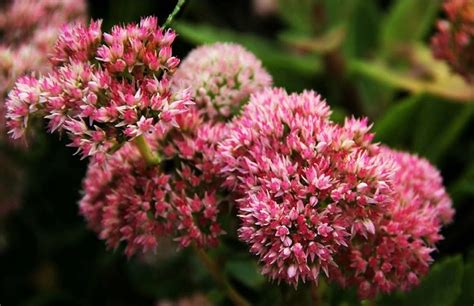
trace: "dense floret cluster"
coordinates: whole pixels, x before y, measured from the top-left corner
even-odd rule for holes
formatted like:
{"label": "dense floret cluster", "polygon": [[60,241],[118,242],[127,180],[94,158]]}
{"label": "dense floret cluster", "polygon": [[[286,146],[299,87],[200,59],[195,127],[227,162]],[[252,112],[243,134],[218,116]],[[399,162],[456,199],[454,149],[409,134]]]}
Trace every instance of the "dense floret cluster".
{"label": "dense floret cluster", "polygon": [[170,78],[179,63],[178,59],[172,55],[171,45],[175,37],[174,31],[160,29],[156,17],[143,18],[140,23],[113,27],[110,33],[102,34],[100,21],[91,22],[88,27],[81,24],[75,24],[64,29],[57,42],[51,59],[55,66],[51,73],[38,79],[27,77],[20,80],[10,94],[7,103],[7,118],[13,137],[18,138],[23,135],[31,117],[39,115],[49,120],[49,131],[67,132],[71,140],[71,146],[77,147],[83,156],[94,156],[96,160],[103,160],[106,154],[126,141],[147,133],[151,133],[162,125],[176,124],[175,116],[186,111],[188,106],[192,103],[190,93],[185,89],[179,92],[171,92]]}
{"label": "dense floret cluster", "polygon": [[223,120],[228,119],[237,113],[248,100],[251,94],[271,85],[272,79],[271,77],[262,66],[261,62],[251,53],[241,46],[233,43],[216,43],[216,44],[200,46],[192,51],[190,53],[182,63],[173,80],[177,87],[187,88],[191,87],[194,93],[195,102],[200,111],[203,116],[212,120]]}
{"label": "dense floret cluster", "polygon": [[381,153],[393,159],[398,166],[393,183],[395,194],[385,213],[378,218],[374,220],[374,231],[365,241],[355,240],[347,250],[340,255],[341,262],[340,269],[334,269],[334,276],[341,284],[346,285],[352,284],[358,287],[359,295],[366,298],[373,297],[380,292],[390,292],[397,289],[406,290],[418,284],[420,277],[426,274],[432,259],[431,254],[435,249],[435,245],[442,237],[440,233],[441,226],[452,221],[454,211],[451,206],[451,202],[442,183],[442,179],[438,171],[426,160],[408,153],[395,151],[386,147],[382,147]]}
{"label": "dense floret cluster", "polygon": [[446,60],[449,63],[453,70],[460,74],[469,82],[474,82],[474,0],[447,0],[444,4],[444,9],[447,16],[447,20],[440,20],[437,25],[438,31],[436,35],[432,37],[432,47],[434,55],[438,58]]}
{"label": "dense floret cluster", "polygon": [[[82,155],[92,157],[84,182],[80,210],[89,225],[111,249],[124,244],[126,256],[154,251],[163,237],[174,239],[182,248],[193,246],[198,248],[214,247],[225,232],[221,220],[224,202],[239,221],[238,236],[260,260],[263,274],[278,282],[285,282],[296,287],[301,282],[318,282],[321,276],[345,286],[357,287],[361,298],[373,297],[379,293],[411,289],[428,270],[443,225],[451,222],[454,212],[438,171],[426,160],[373,142],[374,135],[367,119],[346,118],[343,124],[332,122],[329,105],[316,92],[288,93],[282,88],[271,88],[272,79],[255,56],[239,45],[226,43],[202,46],[192,51],[179,67],[180,60],[172,54],[171,46],[176,36],[172,29],[161,29],[156,18],[148,17],[135,24],[113,27],[110,33],[102,33],[100,21],[93,21],[87,26],[78,22],[65,26],[60,34],[50,58],[52,70],[46,75],[25,75],[18,79],[7,100],[7,123],[13,138],[21,138],[31,121],[38,117],[47,119],[49,130],[66,133]],[[0,65],[13,66],[12,54],[0,53],[5,59]],[[454,3],[472,3],[460,0],[445,6],[450,14]],[[37,60],[28,54],[22,55],[33,61]]]}
{"label": "dense floret cluster", "polygon": [[378,153],[379,149],[376,144],[371,144],[372,135],[367,133],[368,128],[366,120],[347,120],[343,128],[329,121],[329,108],[319,95],[312,92],[288,95],[283,89],[269,89],[253,96],[240,117],[233,124],[229,135],[220,147],[222,170],[229,186],[239,191],[239,217],[243,220],[239,232],[240,238],[251,246],[251,252],[258,255],[263,265],[263,273],[269,275],[272,279],[283,280],[296,285],[300,281],[317,281],[321,268],[327,276],[331,266],[337,267],[335,257],[341,249],[347,248],[354,236],[365,238],[374,232],[373,220],[382,214],[392,198],[393,188],[390,183],[395,168],[393,162]]}
{"label": "dense floret cluster", "polygon": [[3,8],[0,4],[0,124],[0,137],[4,138],[6,132],[4,108],[4,99],[18,77],[30,72],[43,73],[49,70],[48,54],[52,49],[61,28],[68,22],[82,22],[85,18],[86,5],[84,0],[41,0],[37,1],[25,0],[16,0],[5,3]]}

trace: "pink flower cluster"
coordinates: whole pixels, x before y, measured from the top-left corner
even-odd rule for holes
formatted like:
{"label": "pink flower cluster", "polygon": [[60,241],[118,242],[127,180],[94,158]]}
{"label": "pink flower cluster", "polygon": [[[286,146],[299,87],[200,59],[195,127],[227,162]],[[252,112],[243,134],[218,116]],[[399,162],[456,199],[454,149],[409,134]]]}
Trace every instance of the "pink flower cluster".
{"label": "pink flower cluster", "polygon": [[181,247],[186,247],[193,243],[200,247],[215,246],[222,230],[217,221],[218,205],[217,189],[219,185],[212,162],[214,149],[223,131],[220,125],[214,126],[200,123],[195,112],[190,112],[177,117],[180,129],[174,128],[147,137],[154,151],[160,154],[162,161],[159,166],[150,166],[146,164],[135,147],[128,143],[110,157],[106,166],[91,162],[83,185],[85,194],[80,204],[80,209],[91,228],[98,232],[101,239],[105,239],[109,247],[116,248],[122,240],[126,243],[126,253],[129,257],[137,252],[144,252],[155,250],[158,238],[168,235],[178,241]]}
{"label": "pink flower cluster", "polygon": [[18,77],[22,75],[33,71],[42,73],[49,70],[48,55],[51,51],[60,29],[65,24],[72,21],[81,22],[85,15],[86,6],[84,0],[41,0],[37,1],[25,0],[13,0],[0,9],[0,116],[0,137],[4,137],[6,130],[4,118],[4,99]]}
{"label": "pink flower cluster", "polygon": [[331,266],[338,267],[334,257],[351,243],[351,237],[367,237],[374,232],[373,219],[382,214],[392,197],[391,179],[394,173],[394,163],[378,153],[378,147],[370,142],[373,136],[368,133],[367,120],[347,120],[343,128],[329,121],[330,112],[326,103],[315,92],[305,92],[300,95],[287,93],[282,89],[268,89],[252,96],[241,117],[234,121],[228,136],[222,144],[219,152],[226,183],[239,192],[239,217],[243,220],[239,232],[240,238],[249,244],[251,252],[258,255],[263,265],[262,273],[273,279],[286,281],[295,285],[300,281],[317,281],[321,269],[327,276]]}
{"label": "pink flower cluster", "polygon": [[50,131],[66,132],[72,141],[70,146],[77,147],[83,156],[94,156],[96,160],[103,160],[107,152],[142,134],[152,133],[156,129],[168,125],[176,124],[176,116],[187,111],[188,106],[192,104],[190,94],[186,89],[178,92],[171,90],[170,79],[179,63],[178,59],[172,55],[171,45],[175,38],[175,33],[171,30],[161,30],[155,17],[142,18],[141,23],[113,27],[110,33],[102,33],[100,21],[92,22],[88,27],[81,24],[76,24],[65,27],[58,39],[51,57],[54,67],[51,73],[38,79],[26,77],[18,81],[7,101],[7,119],[11,134],[16,138],[22,137],[31,117],[40,116],[48,119]]}
{"label": "pink flower cluster", "polygon": [[354,241],[348,249],[341,253],[340,257],[341,263],[340,268],[332,270],[334,278],[343,285],[357,285],[360,297],[373,297],[379,292],[390,292],[397,289],[407,290],[418,284],[420,277],[426,274],[432,259],[431,254],[435,249],[435,244],[441,239],[440,230],[442,225],[451,222],[454,214],[450,199],[443,186],[440,174],[428,161],[407,153],[395,151],[383,146],[380,153],[392,157],[398,165],[393,184],[395,195],[386,212],[374,221],[375,232],[363,241]]}
{"label": "pink flower cluster", "polygon": [[330,111],[325,102],[314,91],[291,95],[280,89],[268,89],[252,96],[242,115],[234,120],[226,137],[219,145],[218,159],[228,187],[234,190],[242,224],[239,230],[239,237],[250,246],[250,252],[259,256],[262,266],[262,273],[277,281],[284,281],[295,286],[301,281],[318,281],[321,269],[328,279],[346,285],[358,285],[360,297],[373,296],[377,293],[409,288],[427,271],[434,245],[441,237],[439,233],[441,226],[451,220],[453,213],[450,200],[443,187],[440,175],[428,162],[404,153],[397,153],[373,143],[367,120],[347,119],[342,127],[329,120]]}
{"label": "pink flower cluster", "polygon": [[[186,247],[193,243],[202,247],[217,245],[218,237],[223,232],[217,220],[222,195],[218,194],[221,189],[222,179],[219,175],[215,164],[216,146],[227,130],[223,123],[216,123],[202,112],[202,104],[196,103],[186,112],[175,116],[175,126],[168,125],[155,129],[147,138],[152,146],[152,151],[160,156],[162,160],[159,166],[150,166],[146,164],[135,147],[129,143],[112,155],[106,166],[91,162],[84,184],[84,196],[80,204],[81,211],[89,224],[109,246],[115,248],[123,240],[126,245],[126,252],[129,256],[139,251],[145,252],[156,248],[158,238],[167,235],[178,241],[181,247]],[[260,79],[246,80],[246,85],[234,90],[235,95],[246,101],[252,92],[260,89]],[[226,64],[233,67],[240,64],[240,58],[251,57],[243,48],[232,45],[232,49],[243,53],[234,52],[235,57],[227,59]],[[209,62],[207,57],[192,58],[197,66],[204,66],[211,71],[216,71],[222,66],[220,61]],[[228,48],[218,44],[206,48],[217,58],[228,56]],[[186,85],[194,89],[214,85],[204,84],[200,78],[189,78]],[[221,77],[242,79],[235,70],[226,70],[221,73]],[[182,64],[173,78],[180,78],[186,74],[180,71],[190,67]],[[266,74],[260,66],[261,74]],[[184,62],[190,62],[189,56]],[[203,60],[205,65],[198,62]]]}
{"label": "pink flower cluster", "polygon": [[268,73],[262,66],[261,62],[251,53],[241,46],[233,43],[218,43],[210,45],[203,45],[193,50],[189,54],[183,61],[173,80],[176,87],[186,88],[191,87],[194,92],[195,103],[203,116],[212,120],[223,120],[228,119],[238,112],[242,106],[247,102],[250,95],[251,94],[271,85],[272,79]]}
{"label": "pink flower cluster", "polygon": [[440,20],[437,25],[438,31],[432,39],[432,47],[435,57],[446,60],[451,66],[453,70],[460,74],[469,82],[474,82],[474,0],[446,0],[444,4],[444,9],[447,16],[448,20]]}
{"label": "pink flower cluster", "polygon": [[27,75],[18,80],[7,101],[7,119],[11,134],[16,138],[21,137],[35,116],[49,119],[49,129],[66,133],[83,156],[93,156],[83,183],[84,193],[79,209],[90,227],[113,249],[124,243],[127,256],[156,250],[159,239],[170,236],[182,247],[193,245],[204,247],[215,246],[223,230],[219,221],[222,202],[235,201],[240,224],[238,235],[260,259],[263,274],[278,282],[283,281],[296,286],[302,281],[316,282],[323,276],[344,286],[356,286],[361,297],[371,297],[380,292],[409,289],[427,272],[435,245],[441,238],[440,228],[452,220],[454,212],[438,171],[425,160],[375,144],[368,120],[349,118],[340,126],[330,120],[330,109],[324,100],[312,90],[293,95],[280,88],[270,88],[271,78],[254,55],[236,44],[217,44],[200,47],[193,51],[178,69],[179,60],[172,55],[173,31],[160,28],[156,18],[148,17],[138,23],[113,27],[110,33],[102,33],[100,20],[86,26],[78,23],[64,27],[50,58],[53,68],[49,74],[39,77]]}

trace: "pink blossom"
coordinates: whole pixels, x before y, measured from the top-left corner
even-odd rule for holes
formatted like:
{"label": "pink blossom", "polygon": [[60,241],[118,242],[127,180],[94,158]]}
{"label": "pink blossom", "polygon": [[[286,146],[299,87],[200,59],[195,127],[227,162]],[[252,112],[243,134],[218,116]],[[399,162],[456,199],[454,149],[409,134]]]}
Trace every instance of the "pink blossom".
{"label": "pink blossom", "polygon": [[156,130],[153,134],[148,134],[147,138],[154,151],[162,157],[161,165],[151,167],[146,164],[135,147],[128,143],[110,157],[106,165],[91,162],[84,183],[84,196],[80,203],[80,209],[91,228],[98,232],[100,238],[105,240],[109,247],[116,248],[122,241],[126,246],[126,254],[130,256],[138,252],[155,251],[159,237],[169,236],[178,241],[181,247],[186,247],[193,243],[201,247],[216,246],[219,237],[223,232],[217,220],[221,198],[217,194],[221,179],[216,174],[214,163],[215,148],[224,131],[221,125],[212,126],[208,124],[202,124],[195,111],[178,115],[177,120],[178,127],[171,127]]}
{"label": "pink blossom", "polygon": [[447,16],[447,20],[439,20],[437,26],[438,32],[432,38],[432,48],[434,56],[440,59],[444,59],[449,63],[453,70],[460,74],[469,82],[474,82],[474,0],[446,0],[444,4],[444,10]]}
{"label": "pink blossom", "polygon": [[[161,125],[176,125],[175,117],[187,111],[191,101],[190,92],[186,89],[178,91],[171,89],[169,78],[176,70],[176,63],[169,64],[174,33],[170,30],[165,31],[159,27],[156,17],[142,18],[141,23],[113,27],[110,33],[101,34],[101,21],[94,21],[88,26],[76,24],[66,26],[60,35],[51,59],[55,67],[52,72],[32,83],[40,85],[39,104],[32,100],[25,94],[34,90],[19,82],[7,101],[8,108],[7,115],[14,137],[20,137],[26,128],[28,118],[32,115],[44,116],[48,121],[49,131],[66,132],[71,140],[71,146],[76,147],[83,156],[102,156],[127,141],[144,134],[152,132]],[[28,109],[28,113],[19,113],[19,109]]]}
{"label": "pink blossom", "polygon": [[12,88],[17,78],[32,71],[43,73],[49,71],[48,53],[51,51],[60,29],[66,23],[72,21],[79,22],[84,19],[86,7],[84,0],[40,0],[36,1],[26,0],[13,0],[4,5],[0,11],[0,127],[0,139],[5,138],[6,130],[4,99]]}
{"label": "pink blossom", "polygon": [[442,183],[442,179],[438,171],[426,160],[407,153],[395,151],[383,146],[380,154],[389,156],[395,160],[398,166],[393,184],[395,194],[385,213],[372,220],[374,228],[366,241],[352,241],[349,248],[340,253],[338,258],[339,268],[332,270],[335,279],[343,285],[358,285],[359,295],[363,298],[372,297],[381,292],[387,293],[396,290],[407,290],[418,284],[421,277],[427,273],[429,266],[433,259],[430,254],[435,250],[435,245],[442,237],[440,233],[442,225],[451,222],[454,212],[449,198]]}
{"label": "pink blossom", "polygon": [[243,104],[247,102],[251,94],[271,85],[272,81],[271,77],[256,57],[240,45],[231,43],[218,43],[210,45],[204,45],[192,50],[184,60],[173,79],[175,87],[184,88],[191,87],[194,93],[196,105],[204,117],[214,120],[228,119],[238,112]]}
{"label": "pink blossom", "polygon": [[317,281],[321,270],[330,277],[329,271],[338,267],[337,254],[347,248],[354,236],[364,239],[374,232],[374,226],[369,222],[382,214],[391,201],[393,192],[391,182],[395,169],[393,161],[380,153],[377,145],[370,143],[371,137],[366,120],[348,120],[342,128],[329,120],[329,108],[319,95],[311,91],[289,95],[282,89],[267,89],[251,96],[249,104],[245,106],[242,115],[232,122],[231,129],[220,146],[218,157],[227,186],[233,189],[239,205],[239,216],[242,222],[239,232],[240,238],[250,245],[250,252],[258,255],[262,265],[262,273],[278,281],[282,280],[296,286],[299,281]]}

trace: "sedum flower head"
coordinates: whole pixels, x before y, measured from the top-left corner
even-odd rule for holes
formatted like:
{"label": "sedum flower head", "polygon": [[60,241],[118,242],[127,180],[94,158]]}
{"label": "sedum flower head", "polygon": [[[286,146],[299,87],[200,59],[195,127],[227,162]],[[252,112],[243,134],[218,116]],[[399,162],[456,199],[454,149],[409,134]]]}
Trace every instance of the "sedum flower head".
{"label": "sedum flower head", "polygon": [[238,112],[243,104],[247,102],[251,94],[271,85],[272,81],[271,77],[268,73],[262,66],[261,62],[250,52],[240,45],[232,43],[216,43],[211,45],[203,45],[193,50],[189,54],[183,61],[176,73],[173,80],[175,86],[184,88],[191,87],[194,93],[195,102],[204,117],[214,120],[228,119],[233,115]]}
{"label": "sedum flower head", "polygon": [[102,33],[100,21],[91,22],[89,26],[78,24],[66,26],[57,41],[51,60],[55,67],[51,73],[38,79],[35,83],[39,84],[39,95],[33,99],[27,94],[32,90],[20,81],[7,100],[7,116],[13,137],[17,138],[23,135],[31,116],[38,115],[48,119],[50,131],[58,131],[67,133],[71,140],[71,146],[77,147],[83,156],[93,156],[97,159],[103,159],[105,153],[129,140],[143,134],[150,133],[164,125],[176,125],[176,116],[186,111],[191,102],[190,94],[186,89],[176,92],[171,90],[170,79],[180,61],[172,55],[171,45],[176,35],[172,30],[162,30],[155,16],[141,19],[139,24],[112,27],[111,33]]}
{"label": "sedum flower head", "polygon": [[364,239],[376,230],[372,221],[381,214],[389,203],[393,192],[391,182],[395,167],[391,159],[378,153],[379,147],[371,142],[372,137],[366,120],[348,119],[343,127],[333,124],[329,119],[329,108],[319,95],[311,91],[289,95],[282,89],[267,89],[252,96],[239,118],[232,123],[231,129],[219,148],[219,158],[228,186],[236,191],[239,205],[239,216],[242,222],[239,235],[242,240],[250,245],[250,251],[259,256],[262,266],[262,273],[278,281],[282,280],[296,286],[299,281],[317,281],[321,269],[327,276],[332,267],[337,268],[336,257],[340,250],[348,247],[353,236]]}
{"label": "sedum flower head", "polygon": [[214,147],[224,131],[221,125],[211,126],[207,124],[201,124],[195,111],[178,116],[179,129],[174,127],[158,131],[147,137],[153,148],[163,159],[159,166],[147,166],[134,145],[128,143],[110,157],[106,165],[91,162],[83,184],[84,195],[80,203],[80,210],[90,227],[96,231],[109,247],[116,248],[122,241],[126,246],[125,253],[130,256],[138,252],[148,252],[156,249],[160,237],[169,236],[178,241],[181,247],[186,247],[193,243],[201,247],[216,246],[219,235],[223,232],[217,221],[219,199],[217,193],[219,182],[214,173]]}
{"label": "sedum flower head", "polygon": [[340,256],[340,269],[334,269],[334,278],[344,285],[353,285],[357,286],[359,294],[362,298],[374,297],[379,292],[387,293],[396,290],[407,290],[418,284],[420,278],[427,273],[429,266],[432,261],[431,253],[435,250],[435,244],[443,237],[440,235],[441,225],[451,222],[454,212],[451,202],[442,183],[442,179],[438,171],[426,160],[410,154],[396,151],[383,147],[381,153],[394,159],[398,167],[394,179],[395,194],[385,213],[373,220],[374,230],[365,241],[359,241],[353,240],[349,247]]}
{"label": "sedum flower head", "polygon": [[52,49],[61,27],[68,22],[79,22],[84,19],[86,7],[84,0],[40,0],[36,1],[28,0],[12,0],[0,7],[0,139],[6,137],[6,129],[4,100],[18,77],[33,71],[41,73],[45,73],[50,70],[48,55]]}
{"label": "sedum flower head", "polygon": [[453,70],[461,74],[469,82],[474,82],[474,0],[446,0],[444,4],[444,9],[448,19],[439,21],[437,26],[438,30],[437,34],[432,39],[432,47],[434,55],[438,58],[446,60],[451,66]]}

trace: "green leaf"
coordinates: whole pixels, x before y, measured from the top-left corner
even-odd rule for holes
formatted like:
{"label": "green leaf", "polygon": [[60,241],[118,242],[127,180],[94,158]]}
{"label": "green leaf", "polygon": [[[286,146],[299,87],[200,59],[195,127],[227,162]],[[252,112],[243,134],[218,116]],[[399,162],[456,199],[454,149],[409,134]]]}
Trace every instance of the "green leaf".
{"label": "green leaf", "polygon": [[[415,94],[422,94],[424,93],[458,102],[471,102],[474,98],[474,88],[463,81],[459,76],[451,75],[444,75],[444,72],[436,76],[436,78],[431,80],[426,80],[413,75],[408,71],[399,70],[383,61],[370,61],[353,59],[349,61],[349,68],[350,72],[356,75],[361,75],[385,85],[391,87],[405,90]],[[434,66],[445,65],[441,62],[434,62],[429,61],[429,65]],[[439,71],[432,71],[435,73]]]}
{"label": "green leaf", "polygon": [[345,119],[348,115],[344,108],[334,106],[330,108],[332,108],[332,112],[330,117],[332,121],[337,122],[335,123],[343,124]]}
{"label": "green leaf", "polygon": [[255,289],[262,285],[265,281],[258,268],[256,264],[253,260],[247,259],[249,260],[232,260],[227,263],[225,268],[227,273],[232,277],[248,287]]}
{"label": "green leaf", "polygon": [[464,267],[463,279],[461,287],[461,293],[458,299],[457,298],[456,306],[472,305],[474,302],[474,259],[471,259]]}
{"label": "green leaf", "polygon": [[413,95],[397,103],[388,110],[385,115],[375,122],[374,130],[376,135],[376,139],[389,145],[399,147],[403,147],[409,142],[413,131],[415,119],[417,113],[423,96],[421,95]]}
{"label": "green leaf", "polygon": [[302,33],[309,34],[313,33],[315,29],[318,25],[315,19],[315,10],[319,0],[278,0],[279,15],[285,22],[289,26],[291,30]]}
{"label": "green leaf", "polygon": [[435,163],[439,160],[460,135],[474,112],[473,106],[469,105],[465,105],[453,104],[445,100],[427,97],[423,101],[417,121],[417,127],[414,134],[413,145],[413,149],[417,152],[426,157]]}
{"label": "green leaf", "polygon": [[359,0],[355,0],[352,9],[348,18],[346,18],[346,38],[343,45],[344,54],[348,56],[363,56],[370,55],[376,48],[378,41],[380,19],[380,13],[375,2],[376,1]]}
{"label": "green leaf", "polygon": [[178,33],[185,39],[197,45],[202,44],[220,42],[233,42],[241,44],[261,59],[265,68],[267,68],[274,78],[275,85],[289,87],[293,89],[302,89],[305,84],[305,78],[312,78],[321,71],[322,67],[321,61],[319,57],[314,55],[305,55],[293,54],[278,44],[264,38],[249,34],[243,34],[234,32],[230,30],[219,29],[206,25],[199,25],[180,22],[176,22],[174,26]]}
{"label": "green leaf", "polygon": [[394,4],[384,22],[381,34],[381,42],[384,49],[392,51],[400,44],[404,44],[423,39],[428,32],[431,26],[440,6],[441,0],[399,0],[394,2]]}
{"label": "green leaf", "polygon": [[460,294],[463,275],[463,263],[460,256],[455,256],[443,260],[434,264],[428,275],[421,280],[421,284],[410,292],[404,293],[396,293],[389,296],[382,296],[377,303],[377,305],[385,306],[392,305],[405,305],[428,306],[453,306]]}

